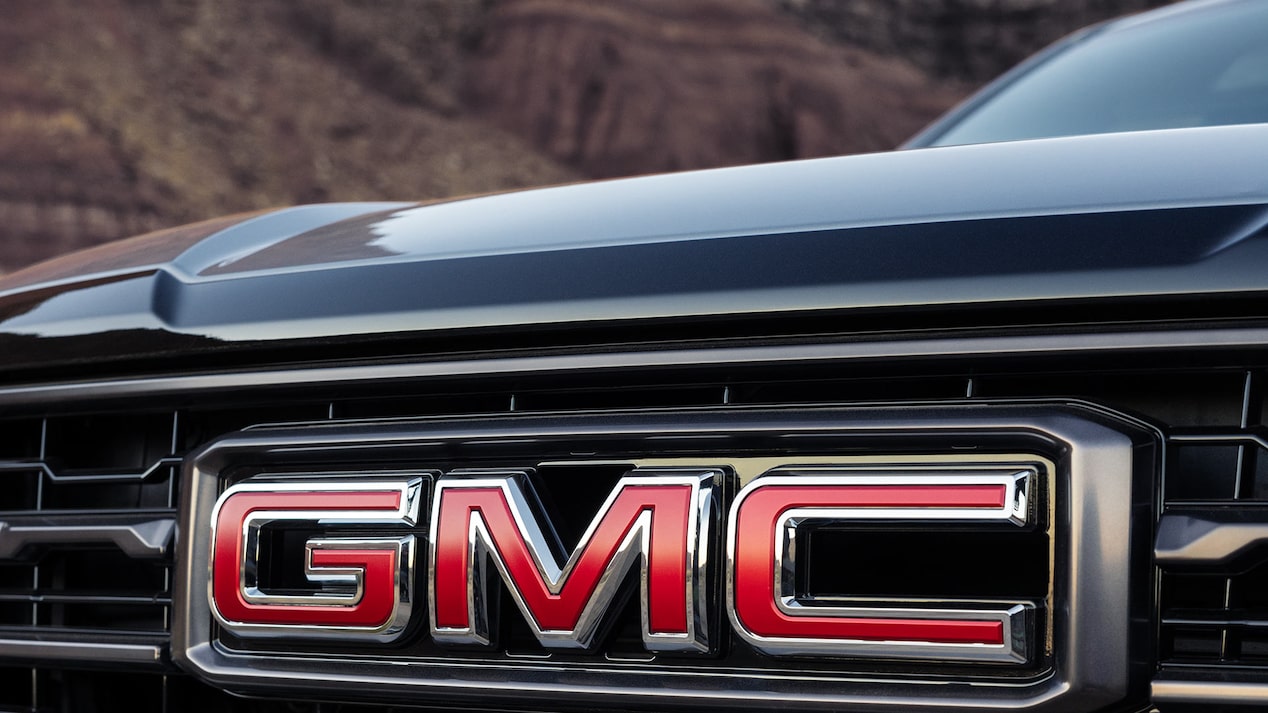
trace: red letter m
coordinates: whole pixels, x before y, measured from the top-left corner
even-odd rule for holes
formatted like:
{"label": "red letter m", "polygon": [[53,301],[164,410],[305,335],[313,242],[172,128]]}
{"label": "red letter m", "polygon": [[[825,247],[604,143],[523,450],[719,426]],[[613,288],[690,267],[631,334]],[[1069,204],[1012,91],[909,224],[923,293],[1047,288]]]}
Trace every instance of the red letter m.
{"label": "red letter m", "polygon": [[707,535],[715,515],[713,490],[717,471],[635,470],[621,478],[566,563],[561,566],[553,552],[563,551],[551,527],[540,524],[530,506],[523,473],[502,471],[445,475],[436,485],[431,521],[429,583],[431,634],[437,642],[488,645],[491,641],[487,565],[491,561],[542,646],[557,648],[589,648],[628,570],[639,566],[644,645],[652,651],[708,650],[704,596]]}

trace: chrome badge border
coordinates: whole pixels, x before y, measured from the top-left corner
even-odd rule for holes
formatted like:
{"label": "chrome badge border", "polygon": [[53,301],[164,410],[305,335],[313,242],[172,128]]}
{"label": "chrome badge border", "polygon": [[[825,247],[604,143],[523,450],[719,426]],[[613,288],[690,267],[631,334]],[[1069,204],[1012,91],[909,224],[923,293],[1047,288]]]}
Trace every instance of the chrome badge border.
{"label": "chrome badge border", "polygon": [[[792,409],[746,408],[564,414],[380,422],[304,424],[252,429],[222,438],[189,457],[184,465],[181,500],[182,534],[175,573],[172,654],[177,665],[206,682],[240,694],[292,697],[301,689],[308,698],[333,700],[383,700],[550,707],[612,706],[651,709],[691,704],[766,710],[775,705],[810,710],[853,708],[873,711],[1024,708],[1036,712],[1102,707],[1126,697],[1136,675],[1128,647],[1134,625],[1129,616],[1129,602],[1148,586],[1129,572],[1135,542],[1147,538],[1132,527],[1128,510],[1142,498],[1136,484],[1153,476],[1153,434],[1138,423],[1095,407],[1068,403],[982,403],[969,405],[848,406]],[[949,454],[976,447],[988,452],[1046,455],[1056,463],[1054,524],[1061,550],[1054,562],[1059,607],[1050,636],[1059,653],[1049,674],[1023,681],[989,680],[963,683],[849,673],[809,676],[797,672],[675,669],[624,660],[580,677],[578,668],[539,660],[432,659],[391,661],[306,654],[266,656],[225,649],[217,644],[213,618],[207,606],[209,528],[202,526],[221,491],[220,474],[250,462],[305,467],[331,456],[372,457],[393,448],[402,453],[423,453],[429,448],[504,450],[509,444],[614,440],[644,444],[647,453],[666,453],[665,447],[709,443],[719,448],[751,438],[811,444],[826,440],[851,444],[851,453],[894,454],[914,442],[913,451]]]}

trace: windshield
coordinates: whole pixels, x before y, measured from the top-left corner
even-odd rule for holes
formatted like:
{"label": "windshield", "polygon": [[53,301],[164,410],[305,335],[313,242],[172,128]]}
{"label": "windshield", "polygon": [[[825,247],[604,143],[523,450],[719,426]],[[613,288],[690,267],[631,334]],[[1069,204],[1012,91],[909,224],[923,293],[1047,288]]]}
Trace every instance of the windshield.
{"label": "windshield", "polygon": [[1073,43],[988,96],[940,133],[919,143],[934,146],[1166,128],[1268,122],[1268,0],[1249,0],[1213,5],[1112,26]]}

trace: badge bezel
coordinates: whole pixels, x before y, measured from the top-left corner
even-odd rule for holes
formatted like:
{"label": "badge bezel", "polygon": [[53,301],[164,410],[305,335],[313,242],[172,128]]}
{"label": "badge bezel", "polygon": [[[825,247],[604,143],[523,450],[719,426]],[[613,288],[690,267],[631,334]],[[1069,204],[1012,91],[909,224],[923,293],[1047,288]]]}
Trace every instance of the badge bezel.
{"label": "badge bezel", "polygon": [[[1153,436],[1148,430],[1096,408],[1062,403],[980,403],[956,405],[695,410],[327,424],[304,424],[247,431],[218,441],[186,461],[182,496],[183,538],[176,586],[173,655],[180,665],[201,679],[243,694],[293,696],[298,685],[317,697],[473,701],[485,703],[652,708],[708,701],[737,708],[768,708],[776,703],[810,709],[898,710],[911,707],[964,709],[1022,706],[1037,712],[1107,705],[1125,695],[1132,676],[1130,598],[1142,596],[1146,583],[1128,576],[1136,533],[1118,507],[1138,507],[1152,461],[1142,459]],[[188,593],[205,588],[207,532],[198,528],[219,492],[222,473],[310,468],[316,463],[372,458],[381,463],[390,452],[402,462],[423,464],[443,453],[446,462],[508,453],[529,443],[547,460],[575,460],[579,450],[602,461],[608,443],[636,444],[647,459],[752,447],[746,452],[782,448],[811,453],[830,447],[842,453],[886,455],[891,460],[915,452],[926,460],[973,461],[973,454],[1035,454],[1053,461],[1054,527],[1058,535],[1054,597],[1059,603],[1048,636],[1061,653],[1042,674],[1020,679],[993,679],[984,673],[962,683],[942,677],[871,675],[846,665],[838,675],[764,671],[675,669],[670,677],[658,661],[619,661],[581,666],[527,659],[452,658],[385,661],[378,657],[303,653],[277,656],[226,649],[216,642],[208,610]]]}

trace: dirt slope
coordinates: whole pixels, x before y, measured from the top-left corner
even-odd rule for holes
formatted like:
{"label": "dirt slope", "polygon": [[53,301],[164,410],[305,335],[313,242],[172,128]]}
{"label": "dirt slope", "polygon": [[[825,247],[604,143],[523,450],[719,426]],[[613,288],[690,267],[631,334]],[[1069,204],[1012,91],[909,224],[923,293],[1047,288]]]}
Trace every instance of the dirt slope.
{"label": "dirt slope", "polygon": [[493,126],[432,108],[422,101],[401,101],[366,81],[333,51],[324,51],[291,21],[289,3],[243,0],[185,3],[109,0],[46,0],[11,4],[0,33],[0,271],[67,249],[225,213],[301,202],[367,199],[419,199],[573,180],[578,174]]}

